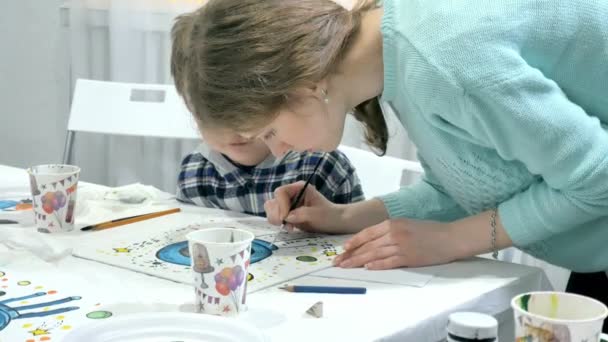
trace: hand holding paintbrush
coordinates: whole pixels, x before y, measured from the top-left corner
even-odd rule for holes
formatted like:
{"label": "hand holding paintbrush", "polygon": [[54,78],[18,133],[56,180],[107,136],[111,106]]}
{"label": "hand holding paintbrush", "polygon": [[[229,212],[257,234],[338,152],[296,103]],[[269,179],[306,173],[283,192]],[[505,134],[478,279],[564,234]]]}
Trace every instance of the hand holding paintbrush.
{"label": "hand holding paintbrush", "polygon": [[[319,158],[312,173],[309,175],[304,185],[299,192],[295,199],[292,203],[287,214],[292,211],[297,207],[303,196],[309,184],[323,160],[323,158]],[[280,234],[282,232],[286,230],[286,226],[287,222],[283,219],[283,224],[271,243],[271,245],[275,243],[277,238]]]}

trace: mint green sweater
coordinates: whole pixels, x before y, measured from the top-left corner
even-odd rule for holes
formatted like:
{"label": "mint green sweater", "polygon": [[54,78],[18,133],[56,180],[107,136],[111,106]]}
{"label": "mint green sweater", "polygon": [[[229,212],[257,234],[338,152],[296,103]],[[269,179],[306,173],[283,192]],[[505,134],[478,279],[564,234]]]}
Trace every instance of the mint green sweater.
{"label": "mint green sweater", "polygon": [[[581,272],[608,270],[608,132],[601,126],[608,122],[608,0],[385,0],[382,26],[385,82],[382,100],[390,104],[418,149],[419,157],[425,169],[425,176],[421,182],[382,197],[390,216],[445,221],[449,221],[475,214],[497,206],[502,224],[516,246],[535,256],[557,265]],[[478,236],[490,243],[490,225],[488,221],[488,236]]]}

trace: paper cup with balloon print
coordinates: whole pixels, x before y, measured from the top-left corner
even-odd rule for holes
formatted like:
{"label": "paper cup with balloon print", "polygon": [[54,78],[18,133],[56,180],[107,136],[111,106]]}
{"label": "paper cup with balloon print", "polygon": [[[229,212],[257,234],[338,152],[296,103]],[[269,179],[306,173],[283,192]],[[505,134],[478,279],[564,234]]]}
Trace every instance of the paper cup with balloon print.
{"label": "paper cup with balloon print", "polygon": [[196,307],[199,312],[204,313],[225,316],[235,316],[244,310],[246,301],[247,271],[250,263],[251,247],[254,235],[248,231],[231,228],[207,228],[187,234],[189,249],[194,280]]}
{"label": "paper cup with balloon print", "polygon": [[80,170],[78,166],[55,164],[41,165],[32,167],[27,170],[29,176],[32,195],[34,217],[38,231],[47,233],[72,231],[74,227],[74,214],[76,202],[77,188]]}
{"label": "paper cup with balloon print", "polygon": [[608,316],[608,308],[603,303],[591,298],[575,294],[560,292],[531,292],[516,296],[511,303],[515,317],[515,332],[516,342],[553,342],[557,341],[566,342],[599,342],[604,319]]}

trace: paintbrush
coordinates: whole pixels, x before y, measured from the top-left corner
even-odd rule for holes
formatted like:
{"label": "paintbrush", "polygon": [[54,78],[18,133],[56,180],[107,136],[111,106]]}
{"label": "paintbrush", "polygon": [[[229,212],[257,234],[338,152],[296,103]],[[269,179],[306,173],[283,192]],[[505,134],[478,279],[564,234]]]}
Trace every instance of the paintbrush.
{"label": "paintbrush", "polygon": [[133,223],[166,215],[179,212],[182,210],[179,208],[172,209],[156,212],[145,214],[128,217],[113,220],[97,224],[91,225],[81,228],[82,231],[97,231],[115,227]]}
{"label": "paintbrush", "polygon": [[[304,185],[299,192],[295,199],[291,204],[288,214],[292,211],[297,207],[305,192],[307,187],[310,183],[312,179],[320,165],[323,159],[324,158],[320,157],[316,164],[312,172],[308,177]],[[283,220],[283,224],[279,230],[279,231],[275,236],[273,240],[269,245],[273,246],[281,232],[285,231],[287,222]]]}

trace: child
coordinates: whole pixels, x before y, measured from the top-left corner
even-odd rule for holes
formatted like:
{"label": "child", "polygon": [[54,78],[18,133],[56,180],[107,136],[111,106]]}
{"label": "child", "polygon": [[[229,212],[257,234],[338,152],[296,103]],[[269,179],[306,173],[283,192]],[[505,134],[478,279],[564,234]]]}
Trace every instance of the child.
{"label": "child", "polygon": [[[307,179],[314,169],[319,159],[323,159],[311,182],[325,197],[334,203],[350,203],[365,199],[354,168],[344,154],[337,151],[326,153],[301,152],[289,151],[283,147],[280,151],[273,151],[279,158],[273,157],[267,145],[261,139],[241,137],[238,133],[219,127],[209,127],[197,120],[205,143],[183,160],[178,180],[177,198],[182,201],[202,206],[224,209],[265,217],[264,203],[273,197],[274,190],[280,186]],[[192,26],[193,15],[185,15],[178,18],[172,31],[173,41],[171,61],[171,71],[179,94],[183,96],[189,108],[189,102],[185,95],[188,51],[188,43],[186,39]]]}

